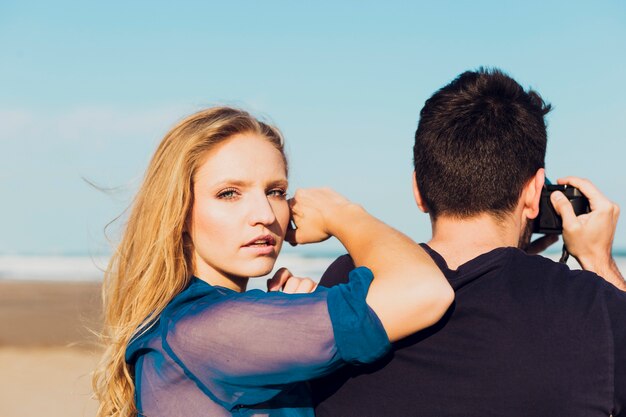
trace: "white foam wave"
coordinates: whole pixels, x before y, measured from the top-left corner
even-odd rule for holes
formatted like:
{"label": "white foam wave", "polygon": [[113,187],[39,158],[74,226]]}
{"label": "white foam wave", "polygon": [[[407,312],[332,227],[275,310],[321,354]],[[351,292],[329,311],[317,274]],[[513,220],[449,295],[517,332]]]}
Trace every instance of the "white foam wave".
{"label": "white foam wave", "polygon": [[[50,281],[101,281],[109,257],[103,256],[90,257],[86,256],[38,256],[0,255],[0,280],[27,280]],[[317,282],[323,273],[336,257],[327,255],[301,255],[293,253],[284,253],[279,256],[273,271],[265,277],[251,279],[248,288],[265,288],[266,279],[272,276],[279,267],[286,267],[296,276],[310,278]],[[626,275],[626,257],[620,256],[615,258],[621,272]],[[573,269],[581,268],[574,259],[570,258],[568,265]],[[558,261],[559,255],[552,254],[547,257]]]}
{"label": "white foam wave", "polygon": [[[0,255],[0,279],[9,280],[63,281],[100,281],[109,258],[105,256],[94,257],[82,256],[38,256]],[[279,256],[274,269],[267,277],[250,280],[250,288],[265,288],[265,282],[279,267],[287,267],[295,275],[301,277],[308,277],[317,281],[325,270],[336,257],[304,256],[291,253],[284,253]]]}
{"label": "white foam wave", "polygon": [[0,279],[23,280],[52,281],[98,281],[102,279],[103,271],[106,268],[108,257],[69,256],[32,256],[4,255],[0,257]]}

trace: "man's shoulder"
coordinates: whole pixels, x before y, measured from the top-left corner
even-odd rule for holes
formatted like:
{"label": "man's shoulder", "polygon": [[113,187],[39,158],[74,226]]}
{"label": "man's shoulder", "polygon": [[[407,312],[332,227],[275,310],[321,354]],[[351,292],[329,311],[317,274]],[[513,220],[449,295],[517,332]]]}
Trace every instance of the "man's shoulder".
{"label": "man's shoulder", "polygon": [[521,285],[528,285],[536,287],[545,286],[553,280],[569,282],[573,280],[578,280],[594,285],[603,280],[593,273],[588,271],[570,269],[567,265],[543,256],[529,254],[515,247],[497,247],[468,260],[453,270],[448,268],[446,261],[440,254],[428,246],[424,245],[426,250],[455,288],[467,285],[476,281],[484,282],[487,286],[489,282],[514,281]]}
{"label": "man's shoulder", "polygon": [[551,303],[563,310],[581,311],[586,306],[597,303],[604,305],[610,316],[617,311],[626,313],[626,293],[593,272],[580,269],[572,269],[567,265],[541,255],[531,255],[517,249],[509,251],[509,258],[506,268],[499,273],[499,278],[507,280],[506,287],[519,298],[531,303],[536,303],[540,304]]}
{"label": "man's shoulder", "polygon": [[327,287],[331,287],[335,285],[348,282],[350,272],[356,268],[353,260],[347,253],[346,255],[339,256],[325,271],[320,280],[320,285]]}
{"label": "man's shoulder", "polygon": [[[593,272],[577,269],[572,269],[567,265],[541,255],[532,255],[514,247],[501,247],[479,256],[468,262],[461,269],[454,271],[448,270],[443,259],[434,250],[427,251],[456,289],[466,283],[491,277],[513,281],[522,286],[527,286],[558,294],[575,297],[579,294],[587,294],[607,291],[621,293],[615,287]],[[355,265],[350,255],[346,254],[338,257],[325,271],[320,281],[320,285],[328,287],[348,282],[350,272],[355,269]]]}
{"label": "man's shoulder", "polygon": [[597,292],[606,289],[614,289],[615,287],[593,272],[580,269],[573,269],[568,265],[542,255],[530,254],[516,248],[509,248],[506,252],[506,262],[498,273],[505,279],[514,281],[521,285],[529,286],[538,290],[542,288],[547,291],[572,295],[579,293]]}
{"label": "man's shoulder", "polygon": [[510,251],[510,260],[508,265],[508,269],[520,274],[539,279],[546,279],[565,280],[569,283],[573,282],[590,285],[601,286],[607,285],[606,281],[593,272],[580,269],[572,269],[567,264],[559,262],[542,255],[530,254],[518,249],[514,249]]}

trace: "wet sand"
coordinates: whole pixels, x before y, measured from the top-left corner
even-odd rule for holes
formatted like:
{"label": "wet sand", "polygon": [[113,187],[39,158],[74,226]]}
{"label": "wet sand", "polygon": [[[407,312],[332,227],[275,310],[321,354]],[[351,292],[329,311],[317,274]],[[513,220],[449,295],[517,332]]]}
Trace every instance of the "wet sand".
{"label": "wet sand", "polygon": [[97,404],[92,398],[91,374],[100,356],[100,351],[92,331],[99,331],[101,319],[100,284],[88,282],[48,282],[0,281],[0,416],[17,417],[38,415],[52,417],[79,417],[95,415]]}

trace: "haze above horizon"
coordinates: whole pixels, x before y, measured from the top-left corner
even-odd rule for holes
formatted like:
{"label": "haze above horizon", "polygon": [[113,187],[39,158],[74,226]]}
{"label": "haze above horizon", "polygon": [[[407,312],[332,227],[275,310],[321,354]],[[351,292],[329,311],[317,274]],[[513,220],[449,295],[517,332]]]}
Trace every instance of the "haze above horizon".
{"label": "haze above horizon", "polygon": [[[0,4],[0,188],[3,203],[0,209],[0,253],[100,253],[111,250],[103,229],[129,205],[153,150],[166,131],[181,117],[209,105],[226,104],[242,107],[277,124],[285,134],[290,161],[291,193],[298,187],[331,186],[366,207],[370,212],[422,242],[431,235],[428,218],[417,211],[411,193],[411,146],[420,108],[430,95],[465,70],[486,66],[501,68],[525,86],[535,89],[555,108],[549,115],[548,178],[576,175],[589,178],[613,200],[626,209],[625,133],[626,125],[626,4],[622,1],[587,2],[493,1],[453,2],[330,2],[300,3],[283,1],[197,2],[120,2],[92,3],[62,0],[57,2],[5,1]],[[615,239],[615,247],[626,252],[626,226],[621,221]],[[107,230],[114,243],[123,222],[116,222]]]}

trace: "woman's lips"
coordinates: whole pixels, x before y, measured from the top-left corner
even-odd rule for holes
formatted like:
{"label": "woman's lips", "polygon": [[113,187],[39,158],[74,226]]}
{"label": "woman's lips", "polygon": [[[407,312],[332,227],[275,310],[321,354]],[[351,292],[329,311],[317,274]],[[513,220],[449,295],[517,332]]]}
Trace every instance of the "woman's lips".
{"label": "woman's lips", "polygon": [[265,255],[274,254],[275,250],[276,239],[270,235],[262,235],[264,236],[259,236],[253,239],[243,246],[244,249],[250,250],[259,255]]}

